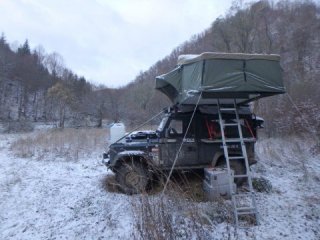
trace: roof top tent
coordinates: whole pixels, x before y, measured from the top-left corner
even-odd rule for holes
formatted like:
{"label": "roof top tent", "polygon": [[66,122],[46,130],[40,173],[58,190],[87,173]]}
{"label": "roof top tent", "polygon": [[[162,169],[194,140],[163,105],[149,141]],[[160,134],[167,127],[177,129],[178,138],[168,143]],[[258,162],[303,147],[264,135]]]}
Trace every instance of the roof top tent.
{"label": "roof top tent", "polygon": [[255,54],[229,53],[215,53],[208,52],[198,55],[179,55],[177,67],[171,71],[156,78],[156,89],[167,95],[174,104],[182,106],[191,105],[195,105],[199,101],[198,105],[216,105],[218,99],[225,104],[232,103],[235,98],[238,104],[244,104],[257,99],[264,97],[285,93],[282,78],[282,70],[280,66],[280,56],[272,54],[271,55]]}

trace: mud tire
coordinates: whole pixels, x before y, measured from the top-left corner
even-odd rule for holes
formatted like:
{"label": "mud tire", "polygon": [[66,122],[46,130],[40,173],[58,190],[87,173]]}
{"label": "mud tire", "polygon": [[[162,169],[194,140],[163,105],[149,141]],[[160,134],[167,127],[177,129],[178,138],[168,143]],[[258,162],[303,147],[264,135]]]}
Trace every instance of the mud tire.
{"label": "mud tire", "polygon": [[117,169],[116,174],[116,181],[118,182],[120,190],[124,193],[131,195],[131,194],[135,194],[145,192],[147,189],[150,179],[147,168],[145,165],[139,162],[132,161],[130,162],[125,162],[120,165]]}

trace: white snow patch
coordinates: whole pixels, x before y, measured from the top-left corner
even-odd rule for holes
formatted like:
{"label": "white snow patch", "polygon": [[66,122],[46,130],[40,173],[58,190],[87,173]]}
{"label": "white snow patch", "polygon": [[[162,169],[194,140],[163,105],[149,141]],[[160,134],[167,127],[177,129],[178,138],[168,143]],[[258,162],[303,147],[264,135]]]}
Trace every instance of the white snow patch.
{"label": "white snow patch", "polygon": [[0,239],[111,239],[116,237],[130,239],[132,221],[128,201],[128,196],[107,192],[103,187],[105,176],[111,173],[100,163],[100,159],[82,159],[76,162],[64,161],[39,161],[32,159],[15,158],[7,148],[14,139],[13,135],[0,135],[0,192]]}
{"label": "white snow patch", "polygon": [[[99,159],[81,157],[78,161],[47,161],[28,158],[16,158],[9,149],[11,143],[18,138],[21,134],[1,134],[0,142],[0,239],[131,239],[134,231],[134,221],[130,201],[136,197],[106,191],[103,185],[105,178],[112,174],[101,164]],[[256,150],[259,162],[254,168],[255,175],[265,177],[271,181],[274,189],[271,193],[257,193],[257,199],[261,224],[246,230],[239,230],[237,239],[315,239],[320,239],[320,183],[320,167],[319,154],[312,154],[309,150],[312,144],[311,140],[292,137],[287,139],[266,139],[258,141]],[[210,239],[224,239],[228,236],[227,229],[231,225],[223,222],[216,225]],[[230,239],[236,239],[232,234]],[[233,233],[232,227],[229,232]]]}

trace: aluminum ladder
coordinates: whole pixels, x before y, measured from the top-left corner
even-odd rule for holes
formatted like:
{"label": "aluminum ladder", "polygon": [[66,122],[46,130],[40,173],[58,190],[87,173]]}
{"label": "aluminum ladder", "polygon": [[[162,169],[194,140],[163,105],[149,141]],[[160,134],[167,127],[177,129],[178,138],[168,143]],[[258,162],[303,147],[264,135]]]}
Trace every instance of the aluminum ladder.
{"label": "aluminum ladder", "polygon": [[[227,166],[227,170],[229,175],[229,182],[231,197],[233,208],[236,228],[246,228],[254,222],[257,226],[259,224],[258,213],[254,190],[253,189],[251,175],[248,160],[247,152],[245,142],[242,131],[240,119],[239,118],[238,108],[235,98],[233,101],[233,106],[220,104],[219,98],[217,102],[218,108],[219,121],[221,132],[222,142],[223,146],[224,154]],[[241,175],[236,175],[235,173],[232,177],[230,166],[230,160],[235,161],[244,161],[246,173]],[[239,178],[246,179],[248,184],[248,191],[239,193],[234,191],[233,185],[234,183],[234,178]],[[240,143],[241,147],[241,154],[236,156],[230,156],[229,153],[228,143],[230,146],[230,143]],[[225,131],[228,128],[236,128],[239,136],[238,138],[226,138]],[[234,114],[236,118],[231,122],[227,122],[224,118],[225,113]]]}

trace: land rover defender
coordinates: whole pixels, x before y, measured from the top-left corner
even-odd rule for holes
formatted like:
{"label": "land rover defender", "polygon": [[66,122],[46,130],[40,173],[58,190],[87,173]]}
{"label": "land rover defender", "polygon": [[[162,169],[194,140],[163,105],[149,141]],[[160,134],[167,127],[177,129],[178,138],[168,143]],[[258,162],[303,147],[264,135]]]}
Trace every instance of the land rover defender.
{"label": "land rover defender", "polygon": [[[138,193],[146,190],[156,174],[168,172],[173,166],[175,170],[184,170],[201,169],[225,164],[217,106],[208,106],[205,105],[197,107],[196,111],[186,109],[182,109],[171,108],[165,112],[164,116],[156,131],[137,131],[130,134],[121,141],[111,144],[107,152],[103,154],[103,163],[115,173],[117,181],[122,191],[128,194]],[[255,116],[251,111],[248,105],[240,106],[238,111],[245,144],[248,156],[248,160],[250,165],[256,162],[254,155],[254,147],[257,137],[257,129],[263,127],[263,119]],[[236,174],[245,174],[245,169],[244,163],[240,160],[231,160],[230,165]],[[233,142],[228,144],[229,152],[231,156],[241,155],[241,147],[239,142]],[[225,129],[225,138],[238,138],[238,131],[231,128]],[[233,111],[229,113],[224,113],[224,119],[225,123],[234,123],[236,117]],[[238,178],[235,182],[240,185],[245,179]]]}

